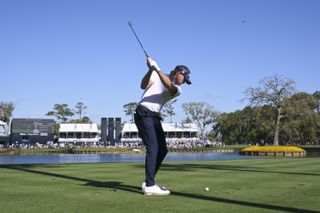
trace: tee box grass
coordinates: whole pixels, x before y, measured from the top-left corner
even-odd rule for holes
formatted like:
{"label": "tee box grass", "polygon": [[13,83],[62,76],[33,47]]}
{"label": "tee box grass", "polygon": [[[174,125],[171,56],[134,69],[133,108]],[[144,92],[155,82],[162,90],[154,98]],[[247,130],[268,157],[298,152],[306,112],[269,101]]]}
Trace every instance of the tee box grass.
{"label": "tee box grass", "polygon": [[[0,165],[0,212],[111,212],[224,212],[320,212],[320,158],[272,158],[270,159],[257,159],[210,161],[176,162],[164,163],[156,178],[156,182],[167,187],[172,193],[168,196],[144,196],[140,188],[144,178],[144,163],[111,163],[65,164],[21,165]],[[209,190],[205,190],[207,186]]]}

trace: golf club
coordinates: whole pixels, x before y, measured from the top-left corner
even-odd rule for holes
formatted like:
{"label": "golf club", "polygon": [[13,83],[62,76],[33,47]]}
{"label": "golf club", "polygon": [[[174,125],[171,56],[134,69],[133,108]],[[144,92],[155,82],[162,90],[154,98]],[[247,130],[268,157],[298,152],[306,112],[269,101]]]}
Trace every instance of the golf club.
{"label": "golf club", "polygon": [[145,50],[143,46],[136,33],[132,26],[132,23],[130,22],[128,22],[128,24],[134,34],[142,49],[143,50],[146,57],[149,58],[149,56]]}

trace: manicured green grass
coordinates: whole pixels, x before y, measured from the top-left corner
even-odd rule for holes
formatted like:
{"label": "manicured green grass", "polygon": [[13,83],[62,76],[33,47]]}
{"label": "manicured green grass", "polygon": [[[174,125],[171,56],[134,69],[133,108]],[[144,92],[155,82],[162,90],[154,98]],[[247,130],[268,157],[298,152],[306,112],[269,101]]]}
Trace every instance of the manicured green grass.
{"label": "manicured green grass", "polygon": [[[277,158],[273,159],[258,159],[211,161],[202,161],[171,163],[165,163],[157,176],[157,182],[172,190],[172,194],[168,196],[144,196],[140,190],[140,186],[144,175],[144,167],[142,163],[110,163],[76,164],[26,165],[14,165],[0,166],[0,212],[88,212],[197,212],[303,212],[320,212],[320,158]],[[208,192],[204,190],[206,186],[210,188]]]}

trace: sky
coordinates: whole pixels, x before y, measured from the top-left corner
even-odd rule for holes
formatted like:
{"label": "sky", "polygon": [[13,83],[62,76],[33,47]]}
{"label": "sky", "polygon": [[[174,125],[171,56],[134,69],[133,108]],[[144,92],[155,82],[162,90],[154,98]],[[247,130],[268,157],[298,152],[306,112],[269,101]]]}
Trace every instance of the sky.
{"label": "sky", "polygon": [[179,122],[187,117],[180,105],[191,102],[205,102],[220,112],[231,112],[242,109],[249,104],[241,100],[245,97],[244,91],[250,87],[257,87],[261,79],[277,74],[295,81],[297,91],[312,93],[320,90],[320,1],[313,0],[160,0],[42,0],[0,0],[0,101],[15,103],[14,118],[49,118],[45,115],[56,104],[67,103],[71,109],[80,101],[87,105],[86,115],[99,124],[101,117],[121,117],[123,121],[128,121],[129,117],[125,116],[123,105],[132,102],[138,102],[143,92],[140,88],[140,82],[147,70],[145,56],[128,25],[130,21],[148,53],[159,65],[164,72],[169,73],[177,64],[187,65],[191,71],[192,85],[183,85],[181,95],[174,106],[176,114],[172,121]]}

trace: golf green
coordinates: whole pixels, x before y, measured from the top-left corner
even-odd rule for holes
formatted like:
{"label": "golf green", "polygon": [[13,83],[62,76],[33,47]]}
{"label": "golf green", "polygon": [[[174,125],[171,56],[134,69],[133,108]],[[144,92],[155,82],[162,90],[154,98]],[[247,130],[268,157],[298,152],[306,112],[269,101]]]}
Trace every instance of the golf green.
{"label": "golf green", "polygon": [[[119,212],[232,212],[320,212],[320,158],[272,158],[265,159],[226,160],[220,161],[201,161],[164,163],[157,176],[156,180],[158,184],[166,186],[172,193],[168,196],[144,196],[139,187],[144,179],[144,165],[140,163],[103,163],[81,164],[54,164],[32,165],[0,165],[0,212]],[[206,186],[210,190],[205,190]]]}

